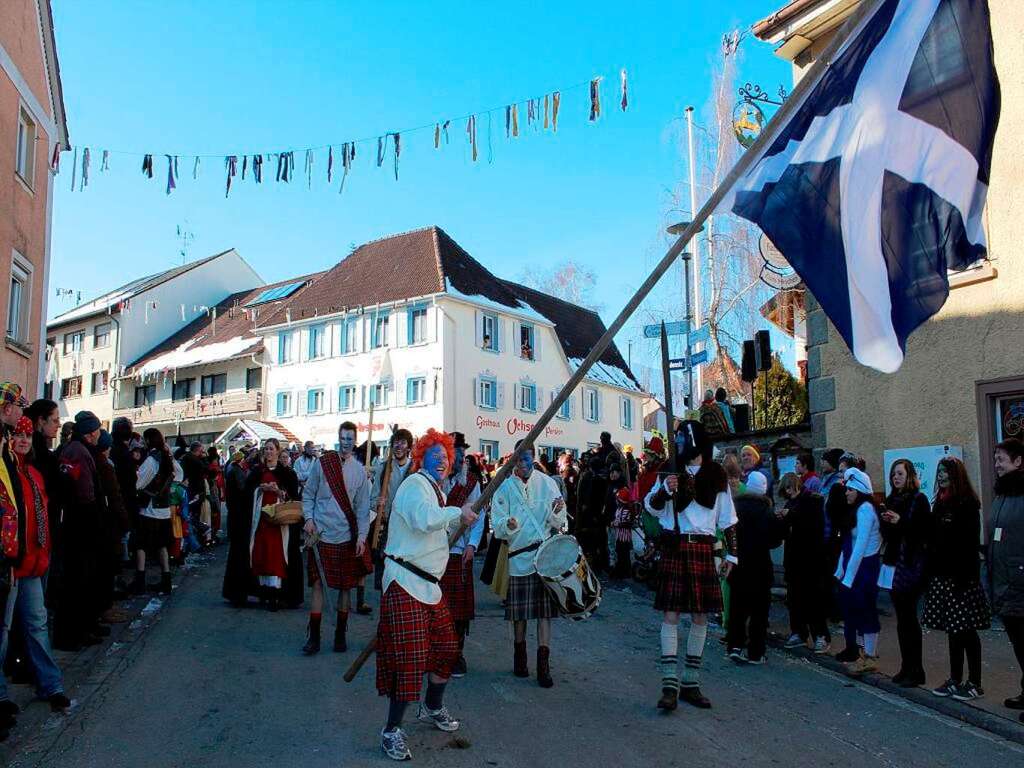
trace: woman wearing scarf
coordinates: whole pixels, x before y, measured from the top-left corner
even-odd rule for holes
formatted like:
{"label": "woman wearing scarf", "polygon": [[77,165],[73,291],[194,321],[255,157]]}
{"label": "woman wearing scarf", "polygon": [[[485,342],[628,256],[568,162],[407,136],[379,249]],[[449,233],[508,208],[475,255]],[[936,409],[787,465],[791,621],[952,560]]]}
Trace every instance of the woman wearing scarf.
{"label": "woman wearing scarf", "polygon": [[297,477],[292,469],[280,463],[281,450],[279,442],[273,437],[264,442],[262,450],[262,463],[254,467],[247,478],[245,487],[249,510],[254,518],[250,536],[251,571],[259,582],[261,601],[272,611],[276,611],[286,594],[284,588],[287,579],[290,593],[294,588],[296,579],[301,582],[301,558],[295,558],[292,526],[279,526],[268,521],[254,505],[255,497],[261,493],[260,508],[299,497]]}
{"label": "woman wearing scarf", "polygon": [[[984,693],[981,685],[981,643],[977,630],[990,628],[989,606],[980,583],[980,547],[981,525],[980,502],[970,482],[963,463],[956,458],[948,457],[939,461],[935,482],[937,491],[932,510],[932,534],[929,541],[927,568],[931,579],[925,599],[923,623],[927,628],[947,632],[950,667],[950,679],[931,692],[936,696],[968,701],[979,697]],[[969,679],[963,683],[963,668],[966,655]]]}

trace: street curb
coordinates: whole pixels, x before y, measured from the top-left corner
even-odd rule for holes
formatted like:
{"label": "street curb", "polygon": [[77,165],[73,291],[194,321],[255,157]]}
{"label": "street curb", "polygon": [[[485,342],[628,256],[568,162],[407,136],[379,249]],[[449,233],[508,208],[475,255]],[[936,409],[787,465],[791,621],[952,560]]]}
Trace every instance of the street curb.
{"label": "street curb", "polygon": [[967,702],[959,702],[936,696],[925,688],[904,688],[892,682],[890,677],[877,672],[859,676],[850,675],[845,665],[830,655],[818,655],[807,649],[785,649],[781,636],[769,634],[768,645],[791,657],[805,660],[848,678],[853,682],[860,682],[972,726],[995,734],[1009,741],[1024,745],[1024,727],[1009,719],[978,708]]}

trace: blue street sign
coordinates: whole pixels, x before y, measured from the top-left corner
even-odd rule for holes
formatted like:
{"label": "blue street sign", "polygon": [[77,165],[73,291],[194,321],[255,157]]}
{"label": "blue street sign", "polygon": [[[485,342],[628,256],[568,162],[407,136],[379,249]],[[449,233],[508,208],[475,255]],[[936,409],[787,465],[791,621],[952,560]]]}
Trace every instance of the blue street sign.
{"label": "blue street sign", "polygon": [[[689,339],[691,345],[696,345],[703,342],[707,342],[710,338],[710,329],[708,325],[705,325],[700,328],[690,332]],[[685,334],[685,322],[681,321],[676,321],[665,324],[666,332],[667,336],[677,336]],[[653,324],[644,327],[644,334],[645,338],[660,338],[661,330],[661,324]]]}
{"label": "blue street sign", "polygon": [[[699,352],[693,353],[691,357],[692,364],[695,366],[707,363],[709,359],[709,350],[706,349]],[[669,370],[674,371],[686,370],[685,358],[677,358],[669,360]]]}

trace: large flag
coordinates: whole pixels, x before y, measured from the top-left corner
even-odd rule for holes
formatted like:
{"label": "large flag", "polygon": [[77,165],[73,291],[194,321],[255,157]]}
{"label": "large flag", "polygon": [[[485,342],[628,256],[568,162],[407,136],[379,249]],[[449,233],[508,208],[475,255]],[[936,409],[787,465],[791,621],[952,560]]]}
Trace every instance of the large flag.
{"label": "large flag", "polygon": [[966,268],[986,256],[986,240],[982,221],[1000,105],[999,87],[994,67],[988,7],[985,0],[886,0],[855,29],[822,77],[764,153],[736,186],[732,211],[758,225],[795,268],[860,362],[884,372],[897,371],[903,360],[908,336],[942,307],[949,293],[948,271]]}

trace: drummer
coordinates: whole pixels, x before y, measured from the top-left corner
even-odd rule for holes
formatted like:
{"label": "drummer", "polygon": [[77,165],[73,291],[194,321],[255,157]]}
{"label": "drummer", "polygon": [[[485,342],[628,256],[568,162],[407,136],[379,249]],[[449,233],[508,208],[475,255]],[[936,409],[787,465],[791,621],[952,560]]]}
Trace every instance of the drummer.
{"label": "drummer", "polygon": [[[566,528],[567,519],[564,499],[555,481],[535,467],[532,447],[527,447],[521,454],[513,471],[497,490],[492,498],[491,523],[496,536],[507,541],[509,549],[509,584],[505,610],[505,619],[514,623],[514,674],[518,677],[529,677],[526,644],[527,621],[536,618],[538,637],[537,664],[537,683],[545,689],[553,686],[549,663],[551,630],[550,619],[559,615],[558,603],[545,587],[536,570],[534,558],[542,542]],[[523,440],[516,444],[517,451]]]}

